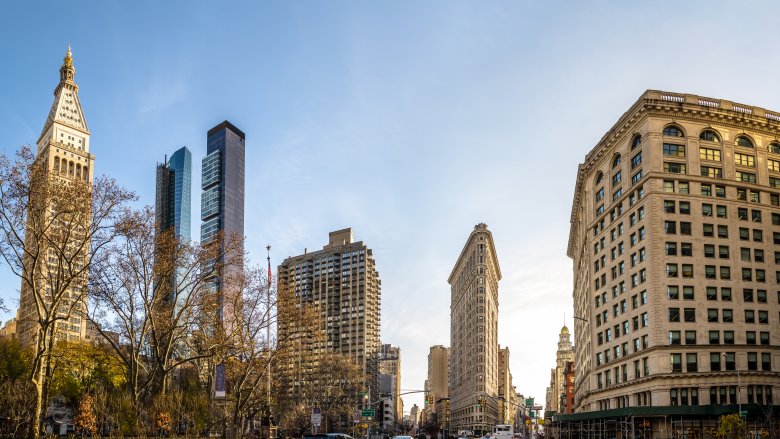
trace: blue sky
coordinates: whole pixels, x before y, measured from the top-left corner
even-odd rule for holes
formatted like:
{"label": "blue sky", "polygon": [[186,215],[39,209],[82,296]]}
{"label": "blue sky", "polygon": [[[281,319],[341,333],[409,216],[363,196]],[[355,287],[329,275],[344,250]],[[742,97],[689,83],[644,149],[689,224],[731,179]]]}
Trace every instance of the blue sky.
{"label": "blue sky", "polygon": [[[472,2],[468,1],[328,2],[81,1],[83,2],[5,2],[0,37],[0,148],[7,151],[36,141],[49,109],[65,49],[71,43],[97,174],[109,174],[140,195],[144,204],[154,203],[154,164],[185,144],[193,152],[193,218],[199,211],[199,176],[207,129],[227,118],[247,134],[246,221],[248,249],[256,260],[264,259],[264,245],[271,243],[273,263],[326,244],[328,231],[349,227],[374,250],[383,285],[382,340],[402,348],[402,388],[422,389],[429,345],[449,344],[449,273],[473,225],[483,221],[492,229],[501,266],[499,342],[510,347],[512,372],[518,391],[543,401],[564,312],[571,327],[571,261],[565,256],[576,165],[641,93],[650,88],[692,93],[780,110],[780,89],[774,86],[780,65],[776,19],[780,8],[772,2]],[[20,282],[0,267],[1,296],[14,307]],[[406,398],[406,409],[423,400],[418,396]]]}

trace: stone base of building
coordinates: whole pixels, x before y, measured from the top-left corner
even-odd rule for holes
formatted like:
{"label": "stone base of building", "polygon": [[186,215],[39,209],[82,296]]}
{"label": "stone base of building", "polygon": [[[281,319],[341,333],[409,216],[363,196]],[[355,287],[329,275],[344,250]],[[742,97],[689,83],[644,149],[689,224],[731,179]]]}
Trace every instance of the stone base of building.
{"label": "stone base of building", "polygon": [[[738,413],[739,409],[738,405],[706,405],[696,406],[631,407],[566,415],[554,415],[545,427],[546,439],[719,439],[716,434],[718,418],[726,414]],[[749,439],[780,439],[780,405],[749,405],[743,404],[741,408],[745,415]]]}

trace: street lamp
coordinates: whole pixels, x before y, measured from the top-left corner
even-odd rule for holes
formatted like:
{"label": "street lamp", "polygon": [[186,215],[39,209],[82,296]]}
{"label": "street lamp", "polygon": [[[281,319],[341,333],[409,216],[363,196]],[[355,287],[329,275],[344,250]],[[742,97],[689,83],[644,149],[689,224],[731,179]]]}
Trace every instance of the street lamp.
{"label": "street lamp", "polygon": [[[735,352],[734,364],[735,369],[737,373],[738,382],[737,389],[737,397],[739,414],[740,418],[742,417],[741,402],[741,382],[739,368],[738,370],[736,359],[736,354]],[[724,359],[724,368],[726,367],[725,363],[728,361],[727,353],[723,352],[722,355]]]}

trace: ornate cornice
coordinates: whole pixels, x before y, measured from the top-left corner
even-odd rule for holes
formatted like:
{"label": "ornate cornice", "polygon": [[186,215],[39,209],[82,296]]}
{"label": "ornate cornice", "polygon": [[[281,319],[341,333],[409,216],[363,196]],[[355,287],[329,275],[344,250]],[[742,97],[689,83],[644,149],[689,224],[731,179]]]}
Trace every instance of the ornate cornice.
{"label": "ornate cornice", "polygon": [[629,130],[645,117],[670,117],[676,120],[711,123],[738,129],[741,128],[769,136],[780,137],[780,113],[767,110],[763,108],[689,94],[682,94],[648,89],[618,120],[605,134],[591,151],[587,154],[583,163],[579,165],[572,205],[570,220],[570,232],[567,253],[569,257],[574,258],[573,252],[577,231],[577,217],[580,207],[584,178],[602,160],[603,156],[628,135],[634,134]]}

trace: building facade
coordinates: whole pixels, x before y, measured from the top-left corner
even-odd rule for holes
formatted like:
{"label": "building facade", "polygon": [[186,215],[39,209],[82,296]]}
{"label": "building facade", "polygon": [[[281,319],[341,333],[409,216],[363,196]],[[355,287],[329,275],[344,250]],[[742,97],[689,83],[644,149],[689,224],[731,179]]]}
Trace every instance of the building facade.
{"label": "building facade", "polygon": [[[37,143],[37,156],[35,165],[41,167],[47,175],[39,183],[46,184],[53,179],[64,182],[81,180],[92,185],[94,157],[90,152],[90,134],[78,94],[79,89],[74,80],[75,72],[71,51],[69,47],[60,70],[60,80],[54,92],[54,101]],[[65,297],[61,299],[59,309],[55,311],[63,320],[56,322],[55,337],[59,340],[83,340],[86,336],[86,291],[88,279],[86,274],[74,278]],[[38,314],[35,297],[47,297],[43,289],[52,290],[52,279],[58,278],[57,268],[46,263],[39,267],[25,266],[25,271],[34,270],[40,273],[39,286],[42,290],[35,293],[26,282],[22,280],[18,318],[18,331],[20,343],[24,346],[35,346],[38,335]],[[65,253],[72,252],[68,244],[73,241],[50,244],[32,242],[34,233],[26,235],[27,246],[49,245],[45,252],[56,252],[55,247]],[[45,212],[56,210],[57,200],[45,195],[46,200],[30,200],[29,206],[45,206]],[[81,255],[68,255],[75,264],[86,264],[87,254],[85,249]],[[57,221],[47,215],[42,223],[55,228],[62,226]],[[89,215],[85,215],[83,219],[83,230],[89,229]],[[69,225],[70,229],[62,231],[79,233],[73,225]],[[75,240],[83,241],[86,236],[75,236]],[[28,221],[29,227],[44,227],[33,225]]]}
{"label": "building facade", "polygon": [[561,396],[565,393],[565,385],[564,372],[567,363],[574,360],[574,352],[568,327],[564,325],[559,334],[559,339],[556,352],[556,363],[555,368],[551,369],[550,385],[547,389],[545,411],[558,413],[561,412],[560,405]]}
{"label": "building facade", "polygon": [[429,351],[428,358],[427,380],[425,382],[425,393],[429,413],[437,413],[437,420],[441,426],[441,420],[439,416],[440,411],[437,405],[439,401],[449,397],[449,349],[441,345],[431,346]]}
{"label": "building facade", "polygon": [[394,377],[392,382],[394,386],[387,392],[392,399],[393,412],[395,417],[394,422],[401,422],[400,416],[403,414],[403,401],[400,395],[401,391],[400,387],[401,379],[401,353],[399,347],[388,344],[382,344],[380,350],[378,360],[378,369],[379,373],[389,375]]}
{"label": "building facade", "polygon": [[492,236],[486,225],[481,223],[474,227],[448,279],[451,289],[451,342],[449,354],[449,384],[451,429],[455,431],[468,430],[484,432],[491,431],[498,419],[498,339],[498,285],[501,275]]}
{"label": "building facade", "polygon": [[512,376],[509,364],[510,352],[508,347],[501,348],[499,345],[498,354],[498,405],[499,409],[498,424],[510,425],[514,425],[517,409],[519,405],[519,401],[516,395],[516,390],[513,384]]}
{"label": "building facade", "polygon": [[708,435],[718,414],[736,412],[739,404],[754,423],[764,407],[777,405],[780,363],[780,298],[776,297],[780,280],[780,157],[780,113],[719,99],[649,90],[613,125],[579,167],[572,209],[568,256],[573,259],[574,289],[575,333],[575,413],[568,420],[599,419],[631,415],[634,429],[660,436],[664,432]]}
{"label": "building facade", "polygon": [[[156,199],[155,210],[156,232],[161,234],[172,230],[175,237],[184,242],[190,241],[191,213],[191,153],[186,147],[182,147],[162,163],[157,164],[156,177]],[[165,285],[166,289],[170,285],[171,291],[162,292],[175,302],[178,284],[177,279],[170,279],[169,283]],[[157,250],[155,257],[174,257],[174,254],[163,255]],[[175,260],[170,262],[175,265]]]}
{"label": "building facade", "polygon": [[[367,386],[378,390],[378,362],[381,345],[380,338],[381,283],[372,250],[362,241],[355,241],[351,228],[329,233],[329,243],[320,250],[286,258],[278,268],[278,289],[280,297],[291,297],[298,304],[312,305],[319,316],[318,328],[323,336],[319,339],[302,340],[292,366],[300,370],[295,373],[304,378],[321,353],[334,352],[351,357],[364,371]],[[279,307],[278,338],[294,338],[294,333],[300,329],[293,314],[300,306]]]}

